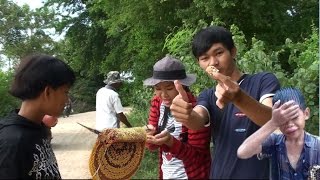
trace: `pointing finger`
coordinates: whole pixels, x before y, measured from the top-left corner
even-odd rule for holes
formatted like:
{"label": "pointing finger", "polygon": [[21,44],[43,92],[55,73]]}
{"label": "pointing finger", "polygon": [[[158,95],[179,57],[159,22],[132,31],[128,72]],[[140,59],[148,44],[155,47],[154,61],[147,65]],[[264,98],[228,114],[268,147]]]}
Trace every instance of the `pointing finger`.
{"label": "pointing finger", "polygon": [[224,75],[220,73],[215,72],[211,74],[213,75],[212,76],[216,81],[217,79],[218,84],[225,89],[229,89],[228,88],[233,86],[234,82],[227,76]]}

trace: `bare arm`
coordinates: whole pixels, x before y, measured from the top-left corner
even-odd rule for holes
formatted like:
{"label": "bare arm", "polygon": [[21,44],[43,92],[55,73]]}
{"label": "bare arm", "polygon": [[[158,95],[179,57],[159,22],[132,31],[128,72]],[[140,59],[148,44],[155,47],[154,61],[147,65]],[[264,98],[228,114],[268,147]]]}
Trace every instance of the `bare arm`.
{"label": "bare arm", "polygon": [[240,159],[247,159],[251,157],[256,154],[260,153],[262,150],[262,144],[273,131],[277,129],[277,125],[276,127],[271,121],[269,121],[257,131],[246,139],[237,150],[237,154]]}
{"label": "bare arm", "polygon": [[117,119],[121,121],[123,123],[128,127],[132,127],[132,126],[128,121],[126,117],[123,112],[117,114]]}
{"label": "bare arm", "polygon": [[286,123],[291,120],[297,118],[298,114],[299,106],[295,105],[293,101],[289,101],[285,103],[279,107],[280,103],[281,102],[276,102],[272,109],[272,117],[270,121],[269,121],[257,131],[246,139],[241,145],[238,149],[237,153],[238,157],[242,159],[246,159],[251,157],[256,154],[260,153],[262,150],[262,144],[272,132],[273,132],[280,126]]}
{"label": "bare arm", "polygon": [[241,90],[240,89],[239,95],[237,95],[233,102],[233,103],[239,110],[245,114],[256,124],[260,126],[264,125],[267,121],[271,119],[272,108],[272,98],[266,98],[266,99],[262,101],[262,103],[259,102]]}

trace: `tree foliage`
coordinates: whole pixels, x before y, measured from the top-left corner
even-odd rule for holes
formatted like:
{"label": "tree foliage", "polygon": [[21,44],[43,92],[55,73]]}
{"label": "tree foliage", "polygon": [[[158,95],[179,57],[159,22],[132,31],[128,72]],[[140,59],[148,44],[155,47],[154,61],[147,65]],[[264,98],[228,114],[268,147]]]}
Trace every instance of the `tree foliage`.
{"label": "tree foliage", "polygon": [[12,73],[10,72],[1,72],[0,70],[0,95],[1,99],[0,104],[0,117],[2,117],[4,116],[15,108],[18,108],[19,104],[18,105],[19,101],[10,95],[9,95],[8,91],[9,87],[9,82],[11,81],[12,77]]}
{"label": "tree foliage", "polygon": [[[232,30],[238,51],[237,62],[244,72],[251,73],[262,71],[269,71],[274,72],[284,86],[295,86],[301,89],[306,96],[313,113],[307,129],[316,132],[317,121],[319,102],[318,91],[318,37],[319,17],[318,0],[286,0],[277,2],[265,0],[210,0],[206,1],[198,0],[163,0],[159,1],[139,0],[120,0],[116,1],[106,0],[46,0],[44,5],[41,9],[32,10],[27,6],[20,7],[11,1],[5,0],[0,0],[0,26],[0,36],[2,60],[11,62],[18,60],[22,56],[31,52],[43,52],[55,55],[65,60],[76,72],[78,80],[71,94],[77,101],[78,111],[94,110],[95,101],[95,93],[103,85],[102,81],[107,73],[112,70],[116,70],[132,74],[134,81],[126,84],[120,93],[125,104],[131,104],[143,111],[147,109],[153,90],[142,86],[142,81],[152,75],[152,67],[154,63],[168,53],[172,54],[183,61],[189,73],[195,73],[198,77],[196,84],[192,86],[192,90],[197,94],[205,87],[211,87],[216,83],[209,79],[199,67],[190,50],[190,42],[195,32],[204,27],[211,25],[222,25]],[[56,35],[62,35],[64,39],[56,39]],[[51,32],[56,32],[54,37]]]}
{"label": "tree foliage", "polygon": [[[234,24],[244,32],[246,38],[249,40],[254,36],[270,45],[281,45],[287,37],[294,41],[301,40],[301,37],[307,37],[311,32],[310,27],[314,22],[318,28],[319,18],[317,14],[319,14],[318,5],[318,1],[314,0],[292,0],[276,1],[262,0],[258,1],[246,0],[210,0],[206,1],[198,0],[194,0],[190,8],[179,10],[182,17],[189,25],[196,24],[201,19],[208,23],[215,19],[219,19],[226,26],[230,26]],[[190,16],[191,13],[194,16]]]}
{"label": "tree foliage", "polygon": [[1,54],[6,55],[4,59],[9,60],[11,66],[17,63],[20,58],[28,54],[37,52],[53,54],[54,43],[53,39],[49,36],[48,27],[49,22],[53,19],[52,14],[49,10],[45,8],[41,10],[39,9],[35,10],[31,10],[27,4],[21,7],[10,1],[4,0],[0,0],[0,13],[2,18],[0,20],[0,39],[1,45],[0,50]]}

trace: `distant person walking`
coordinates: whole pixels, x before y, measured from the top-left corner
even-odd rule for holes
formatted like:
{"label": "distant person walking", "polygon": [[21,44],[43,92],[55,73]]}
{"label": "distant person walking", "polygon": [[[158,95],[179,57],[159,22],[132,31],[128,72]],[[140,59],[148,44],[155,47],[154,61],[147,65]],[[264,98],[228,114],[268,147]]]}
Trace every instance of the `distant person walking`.
{"label": "distant person walking", "polygon": [[100,131],[101,131],[106,128],[119,128],[120,126],[120,121],[126,125],[128,127],[132,127],[132,126],[128,121],[126,117],[123,112],[123,107],[117,91],[121,87],[122,83],[122,80],[120,79],[120,75],[118,71],[110,71],[107,75],[107,80],[106,78],[103,82],[107,85],[104,87],[100,88],[96,94],[96,129]]}
{"label": "distant person walking", "polygon": [[69,117],[72,112],[73,112],[72,105],[72,101],[69,97],[69,99],[64,108],[63,115],[63,117]]}

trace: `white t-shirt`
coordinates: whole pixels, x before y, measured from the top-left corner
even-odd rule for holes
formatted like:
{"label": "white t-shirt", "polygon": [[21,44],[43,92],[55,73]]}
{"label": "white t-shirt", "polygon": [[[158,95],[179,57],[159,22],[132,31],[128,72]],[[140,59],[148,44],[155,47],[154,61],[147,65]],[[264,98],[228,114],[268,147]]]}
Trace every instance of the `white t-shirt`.
{"label": "white t-shirt", "polygon": [[96,94],[96,129],[100,131],[101,131],[106,128],[119,128],[119,123],[117,119],[116,114],[123,112],[123,107],[120,99],[118,93],[111,89],[109,89],[105,87],[101,88],[100,88]]}

